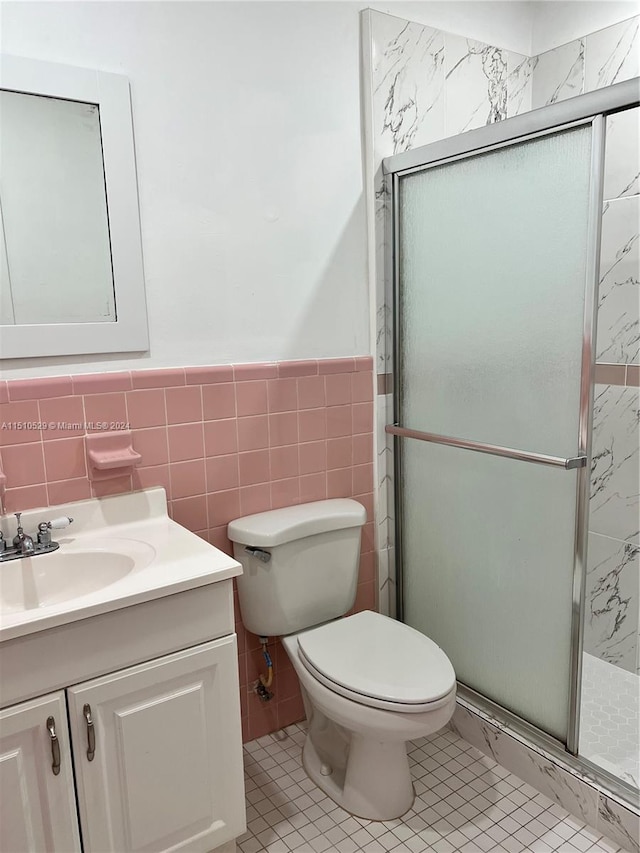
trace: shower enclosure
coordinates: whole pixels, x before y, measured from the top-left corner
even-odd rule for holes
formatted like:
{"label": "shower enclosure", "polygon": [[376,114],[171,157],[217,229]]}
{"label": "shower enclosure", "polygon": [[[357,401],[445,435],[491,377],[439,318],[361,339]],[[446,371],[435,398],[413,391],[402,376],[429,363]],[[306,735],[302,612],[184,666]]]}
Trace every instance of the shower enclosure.
{"label": "shower enclosure", "polygon": [[[628,81],[385,159],[386,190],[390,201],[387,227],[389,304],[394,306],[394,418],[385,430],[394,436],[395,543],[398,617],[433,638],[450,657],[459,679],[461,696],[499,715],[550,749],[580,757],[580,711],[594,373],[606,116],[638,106],[640,80]],[[631,785],[610,777],[617,790],[629,795]]]}

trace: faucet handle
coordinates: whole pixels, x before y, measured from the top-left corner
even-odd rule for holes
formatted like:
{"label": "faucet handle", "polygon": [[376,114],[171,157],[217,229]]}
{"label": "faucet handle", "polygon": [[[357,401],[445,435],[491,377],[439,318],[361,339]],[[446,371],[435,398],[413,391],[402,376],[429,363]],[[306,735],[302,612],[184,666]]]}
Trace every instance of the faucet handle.
{"label": "faucet handle", "polygon": [[47,547],[51,545],[51,535],[49,531],[52,529],[63,529],[67,527],[73,522],[73,518],[64,516],[50,520],[52,521],[43,521],[38,524],[38,533],[37,540],[39,545]]}
{"label": "faucet handle", "polygon": [[43,522],[37,527],[45,529],[64,529],[70,525],[74,521],[73,517],[63,516],[51,520],[47,522]]}

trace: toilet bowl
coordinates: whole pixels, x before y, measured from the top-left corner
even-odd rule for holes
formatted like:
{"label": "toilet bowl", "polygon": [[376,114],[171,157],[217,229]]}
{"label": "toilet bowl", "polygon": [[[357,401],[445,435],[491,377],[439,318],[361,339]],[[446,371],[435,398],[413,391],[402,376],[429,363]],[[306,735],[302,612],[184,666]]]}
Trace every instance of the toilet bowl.
{"label": "toilet bowl", "polygon": [[[309,728],[303,751],[303,763],[306,771],[315,784],[349,813],[374,820],[389,820],[400,816],[410,809],[414,798],[406,743],[437,731],[448,723],[454,711],[456,692],[454,671],[444,653],[430,640],[407,626],[372,611],[364,611],[309,631],[280,638],[301,683]],[[377,659],[374,651],[366,652],[370,642],[374,648],[385,642],[384,660]],[[323,669],[318,669],[306,652],[311,647]],[[417,656],[421,659],[410,680],[406,677]],[[355,638],[356,646],[339,646],[347,638]],[[356,653],[350,657],[348,651],[355,649]],[[431,669],[431,677],[423,672]]]}
{"label": "toilet bowl", "polygon": [[354,500],[342,499],[315,502],[249,516],[230,523],[227,534],[234,543],[234,556],[243,564],[243,575],[238,578],[239,603],[245,628],[262,637],[279,636],[299,678],[309,727],[303,750],[303,766],[313,782],[346,811],[371,820],[389,820],[405,814],[415,799],[405,743],[437,731],[449,722],[455,706],[456,687],[455,672],[444,652],[432,640],[406,625],[370,610],[339,619],[353,607],[356,592],[361,528],[366,518],[364,508]]}

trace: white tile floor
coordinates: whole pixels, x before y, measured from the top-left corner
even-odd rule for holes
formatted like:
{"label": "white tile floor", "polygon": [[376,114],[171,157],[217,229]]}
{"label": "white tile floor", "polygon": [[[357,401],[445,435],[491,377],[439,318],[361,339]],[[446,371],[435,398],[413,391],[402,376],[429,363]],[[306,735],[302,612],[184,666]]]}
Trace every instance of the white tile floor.
{"label": "white tile floor", "polygon": [[422,853],[427,850],[436,853],[518,853],[522,851],[572,853],[611,853],[622,850],[447,729],[409,745],[416,797],[413,808],[401,819],[380,823],[353,817],[324,795],[305,775],[300,758],[304,735],[303,725],[288,726],[284,740],[281,733],[268,735],[245,745],[245,764],[248,832],[238,840],[241,853],[288,853],[295,850],[299,853],[357,853]]}

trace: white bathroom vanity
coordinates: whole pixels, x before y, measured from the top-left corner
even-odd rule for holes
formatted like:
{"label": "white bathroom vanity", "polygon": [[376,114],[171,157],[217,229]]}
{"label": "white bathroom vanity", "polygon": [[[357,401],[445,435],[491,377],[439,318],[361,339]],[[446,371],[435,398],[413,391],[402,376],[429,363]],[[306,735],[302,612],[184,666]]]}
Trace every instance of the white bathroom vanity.
{"label": "white bathroom vanity", "polygon": [[[243,571],[237,562],[169,519],[163,488],[23,513],[24,531],[35,530],[41,521],[60,515],[73,516],[74,522],[58,540],[61,548],[54,552],[0,563],[0,786],[1,792],[0,849],[10,851],[111,852],[146,851],[234,851],[236,838],[245,831],[245,816],[236,637],[234,631],[232,578]],[[0,524],[6,542],[11,542],[15,520],[8,516]]]}

